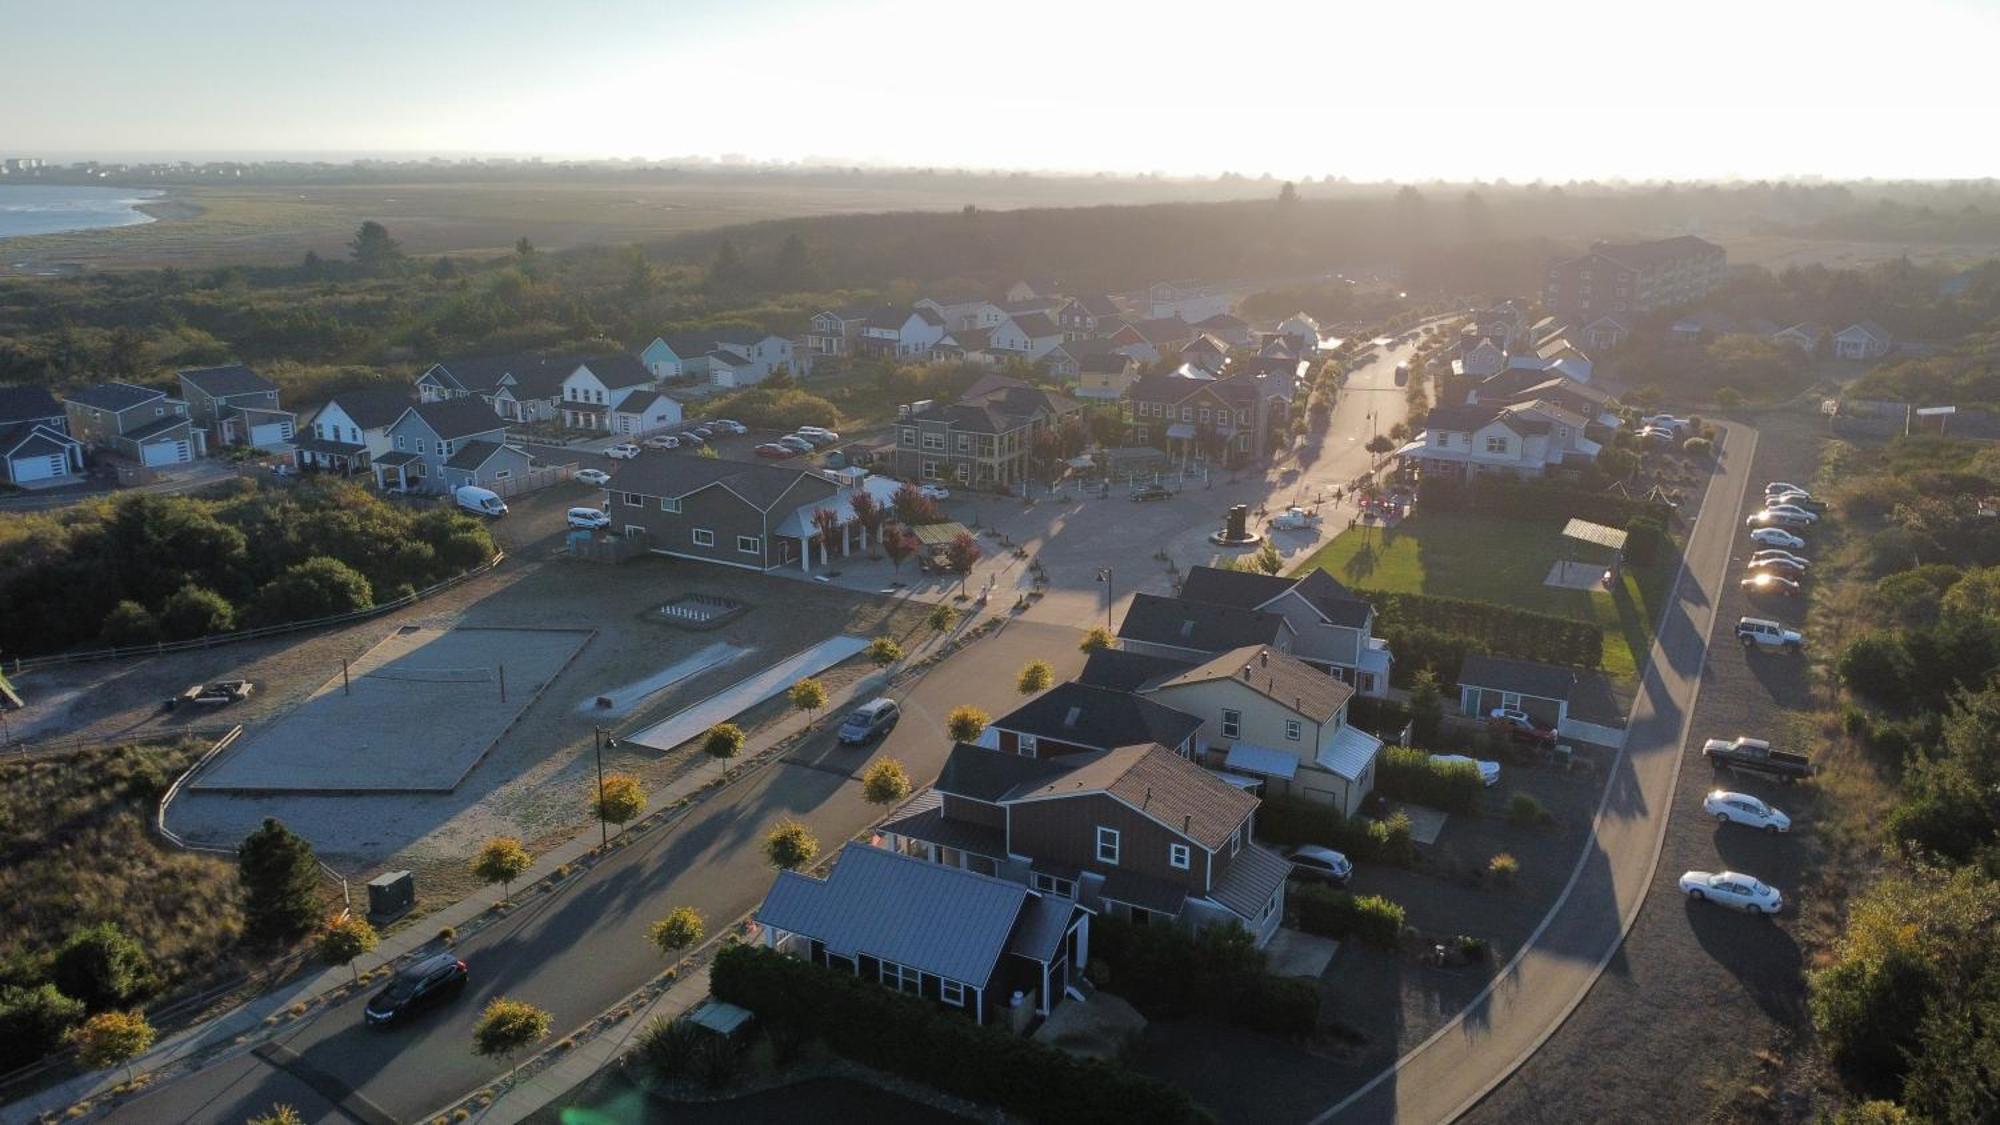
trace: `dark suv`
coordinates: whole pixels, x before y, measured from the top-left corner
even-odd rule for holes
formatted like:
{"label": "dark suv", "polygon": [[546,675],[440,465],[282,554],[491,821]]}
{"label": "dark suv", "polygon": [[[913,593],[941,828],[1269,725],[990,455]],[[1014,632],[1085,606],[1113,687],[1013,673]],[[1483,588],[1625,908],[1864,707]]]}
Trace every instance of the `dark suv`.
{"label": "dark suv", "polygon": [[411,1016],[455,995],[463,989],[468,975],[467,965],[451,953],[441,953],[420,959],[396,973],[390,985],[370,1000],[365,1009],[365,1021],[372,1026],[385,1026]]}

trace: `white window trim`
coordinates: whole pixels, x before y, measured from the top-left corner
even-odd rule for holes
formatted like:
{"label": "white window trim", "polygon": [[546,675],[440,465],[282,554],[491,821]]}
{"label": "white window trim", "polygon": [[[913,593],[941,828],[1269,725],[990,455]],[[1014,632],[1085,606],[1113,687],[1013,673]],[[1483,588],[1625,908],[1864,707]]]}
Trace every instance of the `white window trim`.
{"label": "white window trim", "polygon": [[[1099,862],[1115,865],[1119,865],[1121,848],[1121,833],[1116,829],[1100,826],[1096,830],[1096,844],[1094,854]],[[1107,859],[1107,849],[1110,855]]]}
{"label": "white window trim", "polygon": [[1302,737],[1302,721],[1295,719],[1286,719],[1285,724],[1285,737],[1291,741],[1300,741]]}
{"label": "white window trim", "polygon": [[662,512],[678,514],[681,510],[680,500],[676,497],[662,497],[659,503],[659,507]]}
{"label": "white window trim", "polygon": [[1233,739],[1240,737],[1241,721],[1241,712],[1237,710],[1223,709],[1220,716],[1219,727],[1222,737]]}
{"label": "white window trim", "polygon": [[625,506],[636,507],[643,507],[643,496],[635,492],[626,492],[622,494],[622,499]]}
{"label": "white window trim", "polygon": [[1242,829],[1240,827],[1232,831],[1229,838],[1229,855],[1232,857],[1236,856],[1240,851],[1242,839]]}
{"label": "white window trim", "polygon": [[955,1006],[964,1006],[966,999],[966,989],[964,985],[956,981],[940,978],[940,1000],[944,1003]]}
{"label": "white window trim", "polygon": [[921,971],[886,959],[879,962],[878,976],[881,983],[892,990],[914,995],[921,995]]}
{"label": "white window trim", "polygon": [[1041,892],[1068,898],[1075,898],[1076,886],[1074,881],[1038,872],[1032,874],[1033,888]]}
{"label": "white window trim", "polygon": [[762,553],[761,537],[738,535],[737,540],[737,550],[742,553],[757,555]]}
{"label": "white window trim", "polygon": [[1038,740],[1036,736],[1027,734],[1019,734],[1017,738],[1017,751],[1021,756],[1036,757],[1038,753]]}
{"label": "white window trim", "polygon": [[1180,870],[1189,870],[1191,866],[1191,848],[1186,844],[1172,842],[1169,846],[1169,863],[1171,867]]}
{"label": "white window trim", "polygon": [[701,528],[693,528],[691,532],[691,540],[695,546],[713,547],[716,541],[714,533],[711,529]]}

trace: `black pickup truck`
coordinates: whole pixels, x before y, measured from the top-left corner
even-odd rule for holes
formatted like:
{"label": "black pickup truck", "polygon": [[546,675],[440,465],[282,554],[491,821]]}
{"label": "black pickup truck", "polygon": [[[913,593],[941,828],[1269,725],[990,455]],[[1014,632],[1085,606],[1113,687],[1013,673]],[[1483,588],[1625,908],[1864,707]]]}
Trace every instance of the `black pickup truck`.
{"label": "black pickup truck", "polygon": [[1712,739],[1705,742],[1702,752],[1717,769],[1727,767],[1738,771],[1765,774],[1787,782],[1812,775],[1815,770],[1808,757],[1802,754],[1773,749],[1766,740],[1740,736],[1731,741]]}

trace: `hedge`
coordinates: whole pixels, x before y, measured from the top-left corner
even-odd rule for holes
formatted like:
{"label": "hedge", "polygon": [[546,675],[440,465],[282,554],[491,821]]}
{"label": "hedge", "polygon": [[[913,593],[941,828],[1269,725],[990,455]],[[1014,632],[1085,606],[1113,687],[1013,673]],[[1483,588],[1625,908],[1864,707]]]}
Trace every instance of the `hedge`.
{"label": "hedge", "polygon": [[1370,837],[1368,820],[1360,817],[1348,818],[1335,805],[1298,796],[1283,795],[1265,798],[1257,810],[1256,834],[1259,839],[1277,846],[1315,844],[1332,848],[1357,861],[1375,861],[1384,858],[1376,852],[1379,844]]}
{"label": "hedge", "polygon": [[1124,998],[1150,1019],[1168,1019],[1196,1015],[1277,1035],[1305,1036],[1318,1026],[1319,990],[1310,980],[1272,977],[1265,970],[1265,955],[1254,946],[1250,933],[1236,926],[1214,925],[1191,934],[1166,926],[1137,926],[1105,915],[1092,921],[1091,962],[1102,962],[1105,970],[1098,986]]}
{"label": "hedge", "polygon": [[[1449,654],[1456,645],[1458,659],[1471,652],[1488,652],[1495,655],[1594,669],[1602,666],[1603,636],[1599,626],[1565,617],[1479,601],[1419,594],[1356,591],[1375,606],[1382,621],[1377,631],[1387,640],[1392,630],[1402,632],[1419,646],[1428,645]],[[1402,647],[1391,641],[1398,666],[1408,666],[1411,675],[1422,665],[1413,663]],[[1441,680],[1456,683],[1458,665],[1447,667],[1430,664]]]}
{"label": "hedge", "polygon": [[712,963],[710,987],[715,998],[753,1010],[766,1025],[820,1038],[838,1054],[961,1097],[1039,1121],[1200,1123],[1214,1120],[1181,1089],[1100,1060],[1081,1060],[1028,1039],[942,1011],[928,1002],[758,946],[727,945]]}
{"label": "hedge", "polygon": [[1405,920],[1405,910],[1401,905],[1381,896],[1360,896],[1318,885],[1309,885],[1299,889],[1293,896],[1300,928],[1306,932],[1343,939],[1351,937],[1381,948],[1392,949],[1398,945]]}
{"label": "hedge", "polygon": [[1622,529],[1638,516],[1655,519],[1663,526],[1670,526],[1674,509],[1657,501],[1637,499],[1616,493],[1592,491],[1559,484],[1516,481],[1499,478],[1477,478],[1468,482],[1433,476],[1419,484],[1418,504],[1431,511],[1457,511],[1536,521],[1580,519]]}
{"label": "hedge", "polygon": [[1376,791],[1394,800],[1408,801],[1451,812],[1474,813],[1484,785],[1475,765],[1463,762],[1443,763],[1435,761],[1423,750],[1386,745],[1377,761]]}
{"label": "hedge", "polygon": [[[1411,712],[1405,703],[1384,697],[1353,696],[1349,705],[1349,723],[1386,738],[1397,736],[1411,719]],[[1398,664],[1405,659],[1401,649],[1395,648]]]}

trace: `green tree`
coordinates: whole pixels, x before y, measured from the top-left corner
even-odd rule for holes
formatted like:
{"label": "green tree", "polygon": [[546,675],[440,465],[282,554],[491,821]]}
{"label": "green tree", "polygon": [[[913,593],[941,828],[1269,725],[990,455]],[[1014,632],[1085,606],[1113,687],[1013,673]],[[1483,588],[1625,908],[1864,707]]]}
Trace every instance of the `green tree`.
{"label": "green tree", "polygon": [[[526,1003],[496,996],[482,1012],[473,1032],[473,1051],[480,1057],[496,1057],[511,1061],[517,1053],[546,1037],[550,1032],[552,1021],[550,1013]],[[510,1065],[509,1076],[511,1081],[513,1071]]]}
{"label": "green tree", "polygon": [[1048,689],[1053,683],[1054,669],[1047,661],[1037,659],[1029,662],[1022,668],[1017,678],[1017,690],[1024,695],[1031,695]]}
{"label": "green tree", "polygon": [[130,1063],[151,1047],[157,1035],[141,1012],[107,1011],[90,1017],[70,1033],[80,1061],[87,1069],[94,1070],[125,1065],[128,1082],[131,1077]]}
{"label": "green tree", "polygon": [[708,281],[711,287],[724,287],[736,285],[744,280],[745,268],[740,254],[732,240],[724,239],[718,247],[708,271]]}
{"label": "green tree", "polygon": [[368,220],[361,224],[349,245],[350,254],[353,260],[367,272],[378,274],[391,272],[403,259],[404,255],[400,244],[380,221]]}
{"label": "green tree", "polygon": [[146,953],[137,940],[109,921],[90,925],[71,933],[57,952],[51,966],[51,980],[65,994],[83,1003],[92,1012],[124,1007],[148,993],[155,986],[155,974]]}
{"label": "green tree", "polygon": [[115,647],[143,645],[156,643],[162,639],[160,624],[151,612],[138,602],[127,599],[119,602],[105,618],[102,630],[104,641]]}
{"label": "green tree", "polygon": [[1368,441],[1364,447],[1367,452],[1373,455],[1380,456],[1388,453],[1397,447],[1395,441],[1387,435],[1377,434]]}
{"label": "green tree", "polygon": [[1425,668],[1418,671],[1413,679],[1408,705],[1412,723],[1412,739],[1417,746],[1435,746],[1444,714],[1443,698],[1437,674],[1433,669]]}
{"label": "green tree", "polygon": [[238,847],[238,878],[245,891],[245,933],[254,941],[275,943],[293,940],[311,931],[320,916],[319,868],[311,846],[273,818],[269,818]]}
{"label": "green tree", "polygon": [[1283,570],[1283,560],[1274,543],[1267,538],[1253,557],[1256,570],[1266,575],[1277,576]]}
{"label": "green tree", "polygon": [[485,884],[503,883],[503,902],[511,895],[511,883],[529,870],[533,862],[532,856],[518,838],[507,836],[488,838],[471,865],[471,872]]}
{"label": "green tree", "polygon": [[232,631],[236,625],[234,609],[227,599],[215,591],[189,583],[169,596],[162,605],[158,618],[162,632],[169,640],[188,640]]}
{"label": "green tree", "polygon": [[365,918],[351,914],[329,921],[316,940],[316,953],[322,962],[329,965],[348,965],[358,984],[358,967],[354,962],[361,956],[375,949],[379,940],[377,933]]}
{"label": "green tree", "polygon": [[652,924],[649,930],[649,940],[662,954],[672,957],[701,941],[705,933],[705,922],[700,912],[691,907],[682,906]]}
{"label": "green tree", "polygon": [[1108,628],[1103,626],[1094,626],[1087,631],[1083,640],[1079,646],[1080,650],[1086,653],[1092,653],[1106,650],[1111,647],[1114,639],[1112,634]]}
{"label": "green tree", "polygon": [[524,236],[518,239],[514,249],[518,259],[526,259],[531,257],[535,254],[536,250],[530,239]]}
{"label": "green tree", "polygon": [[1858,636],[1846,646],[1838,660],[1838,672],[1844,684],[1855,694],[1885,702],[1899,701],[1906,693],[1910,661],[1900,640],[1893,632],[1875,631]]}
{"label": "green tree", "polygon": [[891,637],[878,637],[871,641],[868,651],[869,659],[878,667],[885,667],[903,659],[905,653],[900,644]]}
{"label": "green tree", "polygon": [[947,731],[956,742],[972,742],[978,738],[990,721],[990,716],[981,709],[967,705],[954,708],[947,716]]}
{"label": "green tree", "polygon": [[782,284],[795,285],[805,280],[811,267],[810,253],[803,239],[795,232],[788,235],[780,247],[775,262],[775,273]]}
{"label": "green tree", "polygon": [[788,691],[788,699],[795,710],[806,712],[809,716],[808,723],[809,728],[814,724],[817,711],[825,707],[828,701],[828,695],[822,683],[815,679],[808,677],[795,682]]}
{"label": "green tree", "polygon": [[1732,412],[1741,408],[1743,404],[1743,395],[1733,387],[1725,386],[1718,389],[1715,393],[1715,401],[1719,408],[1726,412]]}
{"label": "green tree", "polygon": [[894,758],[883,757],[876,760],[863,774],[864,794],[870,802],[878,804],[892,804],[908,796],[913,786],[903,765]]}
{"label": "green tree", "polygon": [[1944,593],[1940,606],[1940,612],[1947,616],[2000,618],[2000,567],[1980,567],[1968,571]]}
{"label": "green tree", "polygon": [[810,864],[818,853],[819,843],[806,826],[795,819],[788,817],[779,822],[767,835],[764,842],[764,849],[767,860],[773,865],[782,869],[795,870]]}
{"label": "green tree", "polygon": [[369,608],[374,602],[373,590],[367,578],[351,566],[334,558],[317,556],[288,568],[259,590],[252,607],[251,618],[262,624],[275,624],[324,618]]}
{"label": "green tree", "polygon": [[741,752],[746,740],[745,732],[734,723],[724,722],[710,728],[703,740],[704,751],[717,758],[732,758]]}
{"label": "green tree", "polygon": [[951,606],[941,603],[934,606],[927,615],[926,621],[930,628],[937,632],[942,633],[949,631],[955,623],[958,617],[957,611]]}
{"label": "green tree", "polygon": [[0,985],[0,1066],[10,1070],[29,1064],[58,1047],[69,1029],[85,1017],[86,1009],[82,1002],[64,994],[52,983],[43,982],[33,985]]}
{"label": "green tree", "polygon": [[646,796],[643,786],[637,777],[631,774],[619,772],[606,775],[603,781],[601,799],[592,802],[602,820],[621,827],[638,817],[646,806]]}

